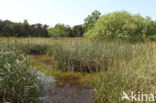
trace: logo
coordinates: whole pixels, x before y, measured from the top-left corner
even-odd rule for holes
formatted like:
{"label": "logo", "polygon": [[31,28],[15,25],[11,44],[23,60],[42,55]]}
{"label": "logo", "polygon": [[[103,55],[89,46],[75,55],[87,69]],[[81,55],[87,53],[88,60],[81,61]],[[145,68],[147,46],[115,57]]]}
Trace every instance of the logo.
{"label": "logo", "polygon": [[150,93],[152,94],[143,94],[140,92],[134,93],[136,92],[132,92],[128,95],[124,90],[123,93],[123,94],[121,99],[124,100],[132,101],[133,102],[137,101],[141,102],[146,101],[155,101],[155,97],[154,94]]}

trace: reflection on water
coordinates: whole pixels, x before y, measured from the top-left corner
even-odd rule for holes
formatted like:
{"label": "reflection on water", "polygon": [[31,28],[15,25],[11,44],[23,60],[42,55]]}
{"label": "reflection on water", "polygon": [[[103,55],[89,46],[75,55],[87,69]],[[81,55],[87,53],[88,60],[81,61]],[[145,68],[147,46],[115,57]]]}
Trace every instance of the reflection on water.
{"label": "reflection on water", "polygon": [[44,88],[41,90],[43,90],[40,94],[41,103],[95,103],[95,98],[93,93],[93,89],[89,88],[86,88],[82,86],[78,85],[74,85],[69,83],[65,81],[62,84],[61,82],[63,81],[56,81],[54,77],[50,76],[46,76],[46,75],[40,72],[37,72],[38,77],[40,78],[41,82],[42,83],[44,84],[42,88]]}

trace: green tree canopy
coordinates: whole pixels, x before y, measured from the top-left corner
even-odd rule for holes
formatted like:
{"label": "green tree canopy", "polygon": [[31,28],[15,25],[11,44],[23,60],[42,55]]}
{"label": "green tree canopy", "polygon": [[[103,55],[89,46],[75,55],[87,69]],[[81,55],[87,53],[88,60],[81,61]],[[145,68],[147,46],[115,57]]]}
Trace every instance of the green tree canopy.
{"label": "green tree canopy", "polygon": [[51,37],[69,37],[71,32],[71,30],[70,26],[62,24],[56,24],[55,27],[49,29],[48,32]]}
{"label": "green tree canopy", "polygon": [[122,12],[115,12],[104,15],[99,19],[95,25],[96,26],[83,35],[86,37],[93,38],[97,38],[114,37],[123,37],[132,38],[145,37],[149,35],[154,35],[156,34],[156,30],[153,28],[156,28],[156,22],[151,20],[150,18],[145,18],[139,15],[140,14],[134,15],[133,15],[125,11],[120,11]]}
{"label": "green tree canopy", "polygon": [[75,25],[74,27],[73,25],[71,36],[74,37],[82,37],[84,32],[84,29],[82,25]]}
{"label": "green tree canopy", "polygon": [[89,14],[84,20],[85,24],[84,22],[85,33],[86,32],[92,28],[93,28],[93,27],[96,22],[100,17],[101,13],[98,11],[96,10],[92,12],[90,16]]}
{"label": "green tree canopy", "polygon": [[23,20],[25,21],[23,23],[19,22],[20,23],[14,22],[10,22],[12,21],[6,20],[4,21],[0,20],[0,36],[8,36],[23,37],[31,37],[29,36],[34,37],[48,37],[48,33],[47,30],[48,26],[46,25],[38,24],[40,23],[36,24],[30,25],[27,20]]}

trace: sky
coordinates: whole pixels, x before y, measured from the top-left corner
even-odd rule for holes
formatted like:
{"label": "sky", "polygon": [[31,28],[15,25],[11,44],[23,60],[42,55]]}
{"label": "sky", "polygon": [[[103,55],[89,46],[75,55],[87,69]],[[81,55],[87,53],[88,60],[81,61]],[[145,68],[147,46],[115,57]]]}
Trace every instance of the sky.
{"label": "sky", "polygon": [[26,18],[30,24],[39,23],[46,24],[50,26],[53,26],[58,23],[63,23],[71,26],[81,24],[85,23],[84,22],[84,18],[91,14],[94,10],[98,10],[99,11],[103,14],[109,13],[114,11],[118,11],[125,10],[131,13],[135,14],[139,13],[143,16],[148,16],[152,17],[152,19],[156,20],[156,0],[0,0],[0,19],[3,20],[10,20],[16,22],[23,22]]}

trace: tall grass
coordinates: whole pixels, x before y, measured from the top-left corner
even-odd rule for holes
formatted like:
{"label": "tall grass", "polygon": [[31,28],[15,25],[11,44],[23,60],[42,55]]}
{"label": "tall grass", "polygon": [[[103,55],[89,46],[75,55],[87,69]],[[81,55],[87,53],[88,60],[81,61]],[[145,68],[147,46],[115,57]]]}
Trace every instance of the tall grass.
{"label": "tall grass", "polygon": [[109,66],[113,65],[114,61],[114,60],[118,59],[121,60],[126,59],[130,59],[132,55],[136,55],[132,53],[132,51],[134,47],[132,44],[126,42],[116,41],[93,41],[82,39],[80,40],[73,40],[63,41],[55,42],[52,47],[53,48],[52,53],[52,57],[53,55],[55,62],[56,60],[57,68],[59,69],[67,71],[72,71],[72,72],[76,71],[83,72],[95,72],[101,70],[106,70],[110,67]]}
{"label": "tall grass", "polygon": [[[120,61],[119,61],[116,59],[114,64],[110,66],[108,71],[106,72],[101,72],[100,75],[95,78],[95,84],[94,84],[96,92],[96,96],[98,101],[98,103],[128,103],[131,101],[122,100],[121,98],[123,95],[123,91],[127,92],[125,93],[130,93],[132,92],[137,93],[139,92],[144,94],[148,94],[152,93],[154,94],[156,93],[155,88],[156,88],[156,84],[154,81],[156,80],[155,76],[156,70],[155,71],[156,63],[156,57],[155,53],[156,51],[155,47],[156,47],[155,43],[151,43],[153,42],[150,43],[136,44],[135,43],[134,48],[132,53],[134,54],[136,53],[137,55],[131,57],[131,59]],[[146,101],[146,103],[150,103],[150,101]]]}

